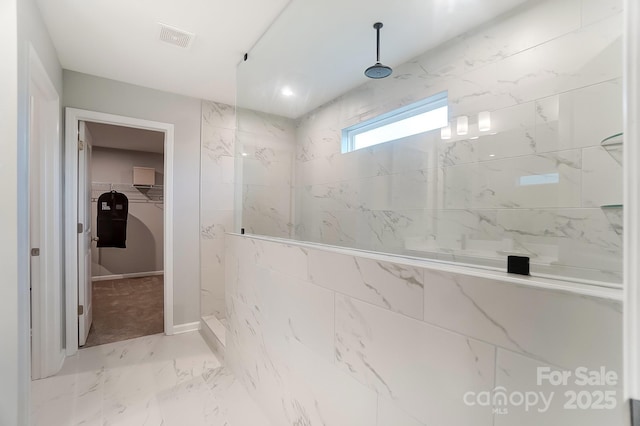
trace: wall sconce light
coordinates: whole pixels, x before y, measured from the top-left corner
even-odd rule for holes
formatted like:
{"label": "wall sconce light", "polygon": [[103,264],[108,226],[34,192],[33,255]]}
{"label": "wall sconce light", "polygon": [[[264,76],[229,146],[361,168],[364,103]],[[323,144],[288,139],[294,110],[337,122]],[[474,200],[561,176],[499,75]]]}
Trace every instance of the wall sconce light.
{"label": "wall sconce light", "polygon": [[449,122],[446,127],[442,127],[441,130],[441,138],[442,140],[446,140],[451,139],[452,133],[451,125]]}
{"label": "wall sconce light", "polygon": [[490,112],[486,111],[485,111],[478,113],[478,125],[479,131],[483,132],[488,131],[491,129],[491,116]]}
{"label": "wall sconce light", "polygon": [[466,116],[459,116],[457,119],[457,134],[460,135],[466,135],[468,132],[468,117]]}

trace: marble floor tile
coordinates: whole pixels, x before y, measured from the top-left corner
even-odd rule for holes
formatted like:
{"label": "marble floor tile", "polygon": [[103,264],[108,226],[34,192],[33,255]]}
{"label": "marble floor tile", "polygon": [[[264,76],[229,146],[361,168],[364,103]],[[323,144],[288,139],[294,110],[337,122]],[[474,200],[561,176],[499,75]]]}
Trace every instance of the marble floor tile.
{"label": "marble floor tile", "polygon": [[230,371],[223,367],[197,331],[173,336],[155,335],[83,349],[73,356],[67,358],[61,372],[52,377],[32,382],[32,426],[112,425],[213,426],[270,426],[269,422]]}

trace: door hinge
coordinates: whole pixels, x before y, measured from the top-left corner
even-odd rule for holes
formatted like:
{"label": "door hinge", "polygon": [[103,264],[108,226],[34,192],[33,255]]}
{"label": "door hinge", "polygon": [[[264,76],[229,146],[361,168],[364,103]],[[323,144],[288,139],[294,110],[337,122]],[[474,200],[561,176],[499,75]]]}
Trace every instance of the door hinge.
{"label": "door hinge", "polygon": [[80,132],[78,132],[78,150],[80,151],[84,149],[84,144],[83,140],[81,140],[80,136]]}
{"label": "door hinge", "polygon": [[31,255],[32,257],[36,257],[40,255],[40,249],[38,248],[32,248],[31,251]]}
{"label": "door hinge", "polygon": [[77,233],[83,233],[84,229],[83,225],[82,223],[78,223],[77,226]]}
{"label": "door hinge", "polygon": [[78,316],[80,316],[84,314],[84,306],[82,305],[78,305]]}

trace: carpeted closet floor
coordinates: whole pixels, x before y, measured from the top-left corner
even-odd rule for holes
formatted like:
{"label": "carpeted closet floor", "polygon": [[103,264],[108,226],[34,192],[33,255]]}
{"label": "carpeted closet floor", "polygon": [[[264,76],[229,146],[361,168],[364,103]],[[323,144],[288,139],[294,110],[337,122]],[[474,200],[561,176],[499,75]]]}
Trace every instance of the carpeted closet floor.
{"label": "carpeted closet floor", "polygon": [[93,322],[84,348],[164,332],[164,311],[163,276],[150,276],[146,277],[93,282],[92,298],[93,308]]}

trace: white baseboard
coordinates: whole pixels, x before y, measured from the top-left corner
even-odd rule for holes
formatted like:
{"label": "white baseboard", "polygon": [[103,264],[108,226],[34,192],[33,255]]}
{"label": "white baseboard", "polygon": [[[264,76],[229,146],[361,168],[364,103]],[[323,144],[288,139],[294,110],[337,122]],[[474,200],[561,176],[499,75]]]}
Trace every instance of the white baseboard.
{"label": "white baseboard", "polygon": [[171,334],[179,334],[194,331],[198,331],[200,328],[200,320],[195,322],[176,325],[173,326],[173,333]]}
{"label": "white baseboard", "polygon": [[142,272],[122,274],[107,275],[101,276],[96,276],[92,277],[92,282],[101,281],[120,279],[132,278],[136,278],[150,276],[154,276],[163,275],[165,271],[152,271],[148,272]]}

